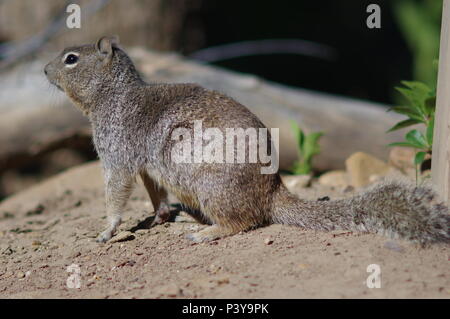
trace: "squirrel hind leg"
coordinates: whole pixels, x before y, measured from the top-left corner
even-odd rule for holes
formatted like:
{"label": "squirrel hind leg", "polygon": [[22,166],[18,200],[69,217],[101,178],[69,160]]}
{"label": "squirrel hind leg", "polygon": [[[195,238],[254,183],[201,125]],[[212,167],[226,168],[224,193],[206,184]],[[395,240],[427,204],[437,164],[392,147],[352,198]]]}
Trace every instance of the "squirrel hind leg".
{"label": "squirrel hind leg", "polygon": [[149,196],[155,211],[155,217],[150,227],[157,225],[162,224],[168,221],[170,217],[170,211],[167,190],[156,182],[146,171],[140,173],[141,178]]}
{"label": "squirrel hind leg", "polygon": [[237,191],[224,184],[216,184],[213,192],[197,192],[198,197],[199,209],[204,217],[212,223],[212,226],[206,228],[196,233],[188,235],[188,239],[198,242],[209,241],[224,237],[229,236],[267,224],[267,217],[264,208],[260,198],[254,194],[254,189],[250,188],[244,188]]}
{"label": "squirrel hind leg", "polygon": [[233,235],[239,232],[239,231],[228,228],[214,224],[216,225],[209,226],[206,228],[198,232],[189,234],[185,237],[188,239],[196,243],[211,241],[221,238]]}
{"label": "squirrel hind leg", "polygon": [[210,226],[196,233],[188,234],[187,238],[197,243],[201,242],[210,241],[229,236],[236,234],[242,231],[246,231],[255,227],[257,225],[250,220],[242,220],[242,219],[238,221],[227,218],[223,215],[219,218],[216,216],[211,216],[206,214],[207,217],[214,221],[212,226]]}
{"label": "squirrel hind leg", "polygon": [[244,218],[247,214],[238,214],[238,211],[233,211],[229,210],[225,211],[219,211],[212,209],[205,208],[201,210],[204,218],[212,222],[212,225],[198,232],[187,235],[187,238],[197,243],[216,240],[217,239],[233,235],[246,230],[253,228],[255,224],[252,219]]}

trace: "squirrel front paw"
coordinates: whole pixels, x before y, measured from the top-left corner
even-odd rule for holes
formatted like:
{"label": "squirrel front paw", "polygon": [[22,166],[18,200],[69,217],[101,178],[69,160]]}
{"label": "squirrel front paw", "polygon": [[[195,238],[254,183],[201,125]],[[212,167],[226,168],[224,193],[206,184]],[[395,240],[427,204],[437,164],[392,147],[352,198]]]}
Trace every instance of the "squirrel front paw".
{"label": "squirrel front paw", "polygon": [[104,243],[111,239],[113,234],[113,232],[109,229],[108,229],[104,231],[96,238],[96,242],[100,243]]}

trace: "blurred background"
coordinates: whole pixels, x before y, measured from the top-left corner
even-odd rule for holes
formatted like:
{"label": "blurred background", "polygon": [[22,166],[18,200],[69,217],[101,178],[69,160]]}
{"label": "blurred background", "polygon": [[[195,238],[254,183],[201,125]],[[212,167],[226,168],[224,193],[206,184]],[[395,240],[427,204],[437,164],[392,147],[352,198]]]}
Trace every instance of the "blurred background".
{"label": "blurred background", "polygon": [[[42,53],[58,52],[65,46],[93,42],[102,35],[118,35],[124,47],[137,46],[164,53],[174,52],[199,62],[239,72],[253,74],[263,79],[296,88],[322,92],[380,103],[385,107],[399,102],[400,98],[394,89],[403,80],[419,80],[435,88],[437,70],[434,61],[438,58],[442,0],[345,0],[299,1],[271,0],[248,1],[188,0],[90,0],[76,1],[48,0],[0,0],[0,79],[18,65],[34,59]],[[57,152],[48,152],[39,160],[20,160],[13,156],[0,160],[0,199],[36,182],[36,173],[48,176],[78,163],[97,158],[91,147],[76,139],[77,147],[57,148]],[[67,6],[72,3],[78,3],[82,9],[82,29],[68,29],[65,24]],[[369,29],[365,22],[370,13],[365,11],[372,2],[381,7],[381,28]],[[0,101],[8,105],[6,88]]]}
{"label": "blurred background", "polygon": [[[175,51],[187,56],[196,57],[196,52],[203,49],[245,41],[287,39],[302,40],[292,45],[274,42],[272,49],[260,50],[256,47],[249,55],[239,56],[242,48],[237,47],[232,54],[216,57],[210,63],[234,70],[255,74],[269,80],[293,86],[334,93],[386,103],[393,103],[395,99],[393,87],[401,80],[421,80],[433,86],[436,76],[432,63],[438,56],[439,36],[442,0],[379,0],[375,1],[353,0],[294,1],[278,0],[245,1],[189,0],[97,0],[75,1],[47,0],[42,1],[24,0],[1,0],[0,5],[0,42],[11,43],[23,41],[39,34],[64,12],[68,3],[77,3],[90,9],[83,13],[83,27],[79,29],[55,29],[46,45],[53,44],[57,49],[76,43],[91,42],[105,34],[118,34],[124,46],[138,45],[161,51]],[[368,15],[366,8],[371,3],[377,3],[381,9],[381,29],[367,29],[366,22]]]}

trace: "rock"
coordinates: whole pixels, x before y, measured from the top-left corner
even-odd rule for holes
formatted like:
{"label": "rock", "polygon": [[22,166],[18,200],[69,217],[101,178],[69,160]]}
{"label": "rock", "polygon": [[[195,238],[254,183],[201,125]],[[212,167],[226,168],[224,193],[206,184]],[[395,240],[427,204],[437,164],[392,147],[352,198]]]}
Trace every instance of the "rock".
{"label": "rock", "polygon": [[136,261],[129,259],[131,260],[127,260],[122,262],[115,267],[121,267],[128,266],[133,267],[136,263]]}
{"label": "rock", "polygon": [[265,239],[264,242],[266,245],[270,245],[273,244],[274,240],[271,238],[269,237]]}
{"label": "rock", "polygon": [[215,274],[221,270],[222,268],[223,267],[213,264],[212,263],[209,267],[208,271],[214,274]]}
{"label": "rock", "polygon": [[41,215],[45,209],[45,206],[40,203],[39,204],[28,211],[26,212],[26,216],[28,216]]}
{"label": "rock", "polygon": [[16,277],[19,279],[21,279],[25,277],[25,275],[22,271],[18,271],[20,272],[17,272]]}
{"label": "rock", "polygon": [[345,188],[345,187],[349,186],[350,182],[349,176],[348,175],[346,171],[342,170],[334,170],[321,175],[318,180],[319,184],[326,186],[337,187]]}
{"label": "rock", "polygon": [[393,241],[388,241],[384,244],[384,248],[400,253],[402,253],[404,252],[404,248],[397,243]]}
{"label": "rock", "polygon": [[415,153],[416,155],[416,150],[412,148],[404,147],[394,147],[390,150],[388,163],[393,166],[404,172],[409,169],[415,169],[414,161]]}
{"label": "rock", "polygon": [[215,279],[218,285],[228,284],[230,281],[229,277],[225,275],[221,276],[219,276]]}
{"label": "rock", "polygon": [[72,258],[76,258],[81,256],[81,252],[79,251],[75,252],[72,256]]}
{"label": "rock", "polygon": [[[363,152],[358,152],[351,155],[345,162],[347,171],[349,175],[350,179],[351,185],[355,187],[362,187],[370,184],[372,175],[385,176],[391,171],[391,167],[386,163],[379,159],[373,156]],[[371,180],[374,180],[373,176]]]}
{"label": "rock", "polygon": [[181,294],[181,290],[176,284],[172,283],[162,287],[158,290],[158,293],[160,296],[175,297]]}
{"label": "rock", "polygon": [[[417,151],[411,148],[401,147],[395,147],[391,149],[389,155],[389,159],[388,163],[393,167],[399,170],[403,174],[414,180],[416,179],[416,168],[414,162],[415,155]],[[431,157],[428,153],[424,159],[430,159]]]}
{"label": "rock", "polygon": [[0,254],[9,255],[13,254],[15,251],[10,247],[12,246],[6,245],[2,245],[0,248]]}
{"label": "rock", "polygon": [[352,186],[351,185],[347,186],[344,190],[343,188],[343,193],[349,193],[354,191],[356,189]]}
{"label": "rock", "polygon": [[109,241],[110,243],[121,242],[131,240],[132,240],[136,237],[129,231],[123,231],[121,232],[115,236]]}
{"label": "rock", "polygon": [[135,231],[136,234],[141,235],[146,234],[150,232],[150,229],[139,229]]}
{"label": "rock", "polygon": [[193,285],[203,289],[212,289],[218,286],[230,283],[230,279],[228,274],[223,274],[221,275],[216,275],[208,277],[199,278],[195,279],[192,283]]}
{"label": "rock", "polygon": [[282,175],[282,180],[284,184],[290,191],[295,192],[295,190],[297,190],[301,188],[304,188],[308,186],[311,180],[311,176],[309,175]]}
{"label": "rock", "polygon": [[195,232],[199,230],[200,226],[195,224],[194,225],[190,225],[188,228],[189,231],[191,231]]}

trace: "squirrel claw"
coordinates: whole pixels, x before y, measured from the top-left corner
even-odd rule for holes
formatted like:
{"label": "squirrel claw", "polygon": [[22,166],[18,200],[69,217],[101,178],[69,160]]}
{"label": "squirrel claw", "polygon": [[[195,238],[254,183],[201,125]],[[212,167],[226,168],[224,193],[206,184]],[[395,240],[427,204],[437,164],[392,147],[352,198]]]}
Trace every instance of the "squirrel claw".
{"label": "squirrel claw", "polygon": [[112,236],[112,232],[110,230],[106,230],[100,234],[96,239],[96,242],[100,243],[104,243],[108,241]]}
{"label": "squirrel claw", "polygon": [[151,227],[158,225],[163,224],[169,220],[170,216],[170,211],[168,207],[164,206],[164,207],[157,210],[155,217],[150,226]]}
{"label": "squirrel claw", "polygon": [[157,216],[155,216],[155,217],[151,224],[150,223],[150,228],[164,223],[164,221],[163,221]]}

